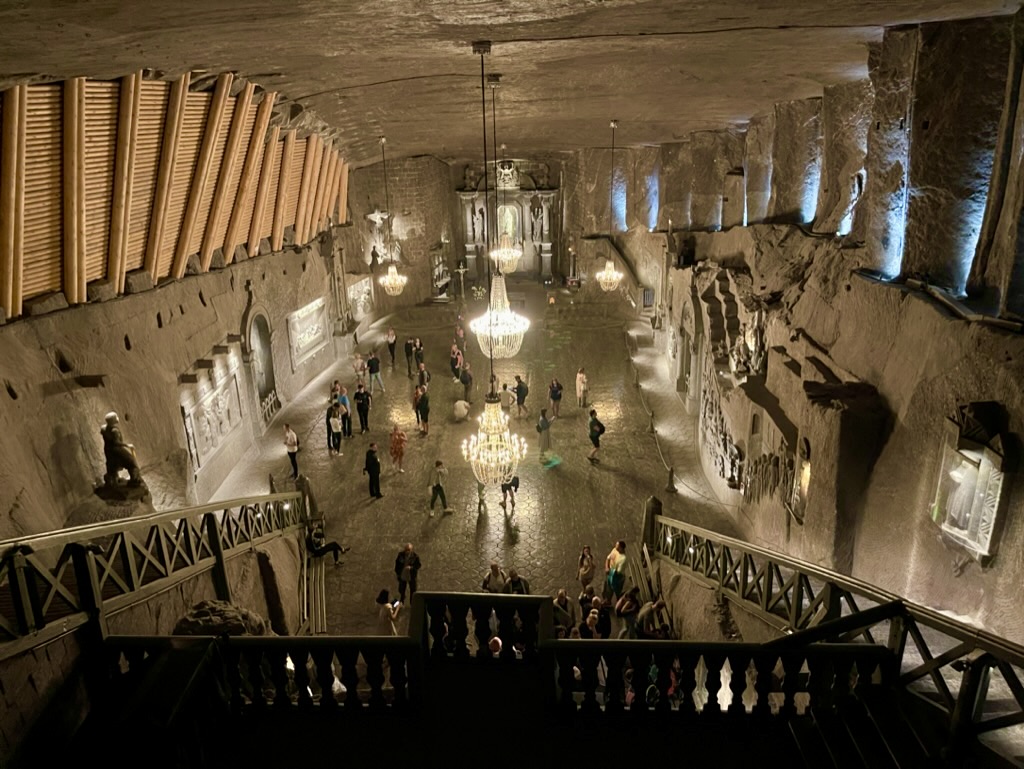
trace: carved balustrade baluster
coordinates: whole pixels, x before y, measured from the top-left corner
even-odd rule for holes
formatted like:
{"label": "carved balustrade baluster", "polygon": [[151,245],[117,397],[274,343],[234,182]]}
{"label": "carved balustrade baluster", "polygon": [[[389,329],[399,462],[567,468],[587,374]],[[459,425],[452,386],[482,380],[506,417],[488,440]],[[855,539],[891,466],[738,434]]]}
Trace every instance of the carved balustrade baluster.
{"label": "carved balustrade baluster", "polygon": [[746,709],[743,699],[747,686],[747,673],[751,658],[749,653],[741,652],[730,652],[729,660],[732,671],[729,683],[729,688],[732,694],[732,700],[726,711],[732,715],[741,716],[746,714]]}
{"label": "carved balustrade baluster", "polygon": [[796,713],[795,696],[800,687],[799,675],[805,656],[799,652],[787,652],[780,656],[784,672],[784,676],[782,684],[783,694],[783,701],[779,709],[779,715],[787,719],[792,718]]}
{"label": "carved balustrade baluster", "polygon": [[230,691],[230,702],[232,710],[235,714],[239,713],[244,704],[242,693],[242,672],[241,667],[243,663],[242,654],[238,648],[227,643],[221,643],[220,648],[225,663]]}
{"label": "carved balustrade baluster", "polygon": [[506,606],[500,606],[495,609],[498,622],[498,635],[501,639],[502,643],[500,658],[503,662],[515,661],[515,640],[520,636],[516,626],[516,609]]}
{"label": "carved balustrade baluster", "polygon": [[490,623],[490,617],[491,609],[490,605],[481,601],[476,601],[471,604],[471,609],[474,619],[474,635],[477,641],[477,650],[476,655],[478,659],[488,659],[491,655],[488,645],[491,636]]}
{"label": "carved balustrade baluster", "polygon": [[268,703],[265,687],[267,683],[264,668],[264,656],[262,650],[249,647],[242,653],[246,663],[248,683],[251,688],[251,701],[256,708],[265,708]]}
{"label": "carved balustrade baluster", "polygon": [[722,713],[718,697],[719,692],[722,688],[721,675],[726,655],[720,652],[708,652],[703,655],[707,672],[705,684],[707,692],[707,698],[702,711],[703,716],[718,716]]}
{"label": "carved balustrade baluster", "polygon": [[697,684],[696,671],[699,655],[692,653],[679,654],[679,662],[678,685],[680,689],[679,710],[684,716],[696,716],[696,709],[694,695]]}
{"label": "carved balustrade baluster", "polygon": [[450,634],[451,629],[447,626],[445,614],[445,605],[442,599],[431,599],[427,601],[426,610],[429,618],[428,633],[432,642],[430,654],[432,659],[443,659],[447,657],[444,641],[445,636]]}
{"label": "carved balustrade baluster", "polygon": [[672,685],[671,671],[675,658],[675,653],[671,651],[660,651],[655,653],[655,663],[657,667],[656,686],[658,693],[658,697],[655,707],[655,711],[663,713],[671,711],[671,703],[669,691]]}
{"label": "carved balustrade baluster", "polygon": [[605,693],[604,703],[606,712],[616,714],[624,712],[625,704],[625,683],[623,677],[626,659],[626,654],[621,651],[608,651],[604,656],[606,668]]}
{"label": "carved balustrade baluster", "polygon": [[290,681],[286,664],[286,652],[278,647],[268,651],[266,657],[270,666],[271,679],[274,685],[275,691],[273,702],[274,706],[280,708],[285,708],[291,705],[291,699],[289,688]]}
{"label": "carved balustrade baluster", "polygon": [[601,656],[598,652],[585,649],[579,653],[579,666],[581,673],[581,681],[584,695],[581,705],[581,712],[589,714],[600,712],[600,705],[597,700],[597,688],[599,684],[598,668],[601,663]]}
{"label": "carved balustrade baluster", "polygon": [[315,647],[311,653],[316,671],[316,680],[320,690],[319,704],[322,709],[333,710],[337,708],[338,704],[333,691],[334,680],[333,661],[334,654],[332,649],[328,647]]}
{"label": "carved balustrade baluster", "polygon": [[409,696],[407,691],[408,677],[406,670],[408,655],[407,650],[394,648],[388,652],[387,657],[390,674],[390,683],[393,689],[393,705],[396,710],[404,709],[409,703]]}
{"label": "carved balustrade baluster", "polygon": [[369,708],[373,710],[380,710],[386,708],[386,703],[383,693],[383,687],[386,679],[384,671],[384,656],[382,648],[371,646],[363,648],[362,655],[366,671],[366,679],[370,687]]}
{"label": "carved balustrade baluster", "polygon": [[761,718],[766,718],[772,716],[770,694],[774,688],[773,683],[774,670],[778,661],[777,655],[760,653],[754,656],[754,663],[756,671],[755,689],[756,697],[752,714]]}
{"label": "carved balustrade baluster", "polygon": [[454,603],[449,603],[449,613],[451,617],[449,625],[449,640],[453,647],[453,655],[456,660],[465,660],[469,658],[467,639],[469,632],[467,621],[467,605],[462,600]]}
{"label": "carved balustrade baluster", "polygon": [[832,662],[834,678],[832,683],[831,700],[833,707],[840,707],[847,703],[852,689],[852,684],[851,680],[855,661],[852,656],[841,655],[834,658]]}
{"label": "carved balustrade baluster", "polygon": [[309,655],[306,649],[292,647],[289,651],[289,656],[294,667],[293,679],[296,690],[298,706],[309,709],[314,705],[310,684],[311,680],[308,669]]}
{"label": "carved balustrade baluster", "polygon": [[540,623],[539,606],[521,607],[517,612],[521,628],[518,635],[524,645],[523,656],[525,660],[535,661],[538,653],[538,630]]}
{"label": "carved balustrade baluster", "polygon": [[[820,650],[815,650],[807,655],[807,664],[809,675],[807,690],[809,697],[809,705],[817,709],[834,710],[836,703],[836,695],[840,686],[837,680],[839,676],[835,666],[834,654],[827,654]],[[848,688],[848,680],[844,687]]]}
{"label": "carved balustrade baluster", "polygon": [[557,710],[564,713],[576,713],[577,707],[574,697],[576,687],[575,670],[577,660],[575,650],[565,648],[564,644],[557,644],[555,648],[555,657],[557,664],[557,670],[556,679],[559,692],[556,706]]}
{"label": "carved balustrade baluster", "polygon": [[357,650],[350,647],[340,649],[337,653],[338,661],[341,667],[341,674],[340,679],[346,691],[344,705],[347,712],[359,712],[363,708],[358,691],[360,680],[357,666],[359,654]]}
{"label": "carved balustrade baluster", "polygon": [[[631,715],[646,716],[649,710],[646,695],[651,655],[638,647],[629,652],[626,668],[629,674],[629,685],[627,689],[624,679],[624,699],[630,700],[629,708]],[[628,696],[631,689],[632,697]]]}

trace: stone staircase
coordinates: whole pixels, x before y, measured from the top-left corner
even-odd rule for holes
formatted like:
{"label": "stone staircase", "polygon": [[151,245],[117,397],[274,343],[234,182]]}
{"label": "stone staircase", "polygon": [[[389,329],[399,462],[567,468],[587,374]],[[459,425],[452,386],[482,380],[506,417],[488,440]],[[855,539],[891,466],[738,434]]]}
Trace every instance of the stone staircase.
{"label": "stone staircase", "polygon": [[735,344],[740,332],[740,326],[737,310],[738,306],[735,295],[731,292],[729,275],[724,269],[720,269],[712,282],[700,297],[707,307],[709,320],[708,336],[716,365],[728,367],[728,356]]}

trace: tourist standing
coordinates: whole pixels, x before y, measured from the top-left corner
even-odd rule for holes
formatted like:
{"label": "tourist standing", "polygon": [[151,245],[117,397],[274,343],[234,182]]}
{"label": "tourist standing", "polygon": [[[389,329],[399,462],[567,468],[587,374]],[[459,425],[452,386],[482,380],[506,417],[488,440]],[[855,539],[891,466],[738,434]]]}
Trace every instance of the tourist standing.
{"label": "tourist standing", "polygon": [[390,595],[388,589],[382,589],[377,596],[376,601],[378,616],[377,635],[390,636],[397,636],[397,630],[394,624],[399,615],[401,604],[400,600],[394,603],[390,603]]}
{"label": "tourist standing", "polygon": [[332,452],[338,456],[342,455],[340,448],[342,435],[341,410],[341,405],[336,402],[329,407],[327,422],[328,436],[330,443],[329,455]]}
{"label": "tourist standing", "polygon": [[577,602],[570,600],[565,589],[559,589],[553,601],[553,617],[555,624],[562,627],[567,635],[571,629],[579,624],[579,605]]}
{"label": "tourist standing", "polygon": [[295,432],[291,429],[289,424],[284,424],[284,441],[292,469],[292,479],[297,479],[299,473],[297,462],[297,453],[299,449],[299,440]]}
{"label": "tourist standing", "polygon": [[538,443],[540,451],[539,458],[541,462],[545,462],[550,451],[550,422],[547,418],[547,408],[542,408],[540,414],[536,428],[539,435]]}
{"label": "tourist standing", "polygon": [[414,360],[417,365],[424,363],[424,349],[423,344],[420,338],[416,338],[414,346]]}
{"label": "tourist standing", "polygon": [[500,505],[502,508],[506,508],[506,503],[507,497],[511,497],[511,506],[514,513],[516,502],[516,494],[518,491],[520,483],[519,477],[515,475],[507,482],[501,484],[502,498]]}
{"label": "tourist standing", "polygon": [[357,384],[364,384],[367,369],[366,364],[361,354],[357,352],[354,354],[353,363],[353,369]]}
{"label": "tourist standing", "polygon": [[377,453],[377,445],[374,441],[370,446],[366,453],[366,455],[363,473],[369,476],[369,493],[372,498],[379,499],[383,497],[380,487],[380,481],[381,465]]}
{"label": "tourist standing", "polygon": [[389,353],[391,365],[391,369],[394,370],[396,362],[395,360],[396,356],[397,335],[393,327],[389,327],[386,334],[386,341]]}
{"label": "tourist standing", "polygon": [[353,397],[355,401],[357,411],[359,418],[361,430],[361,435],[369,431],[368,420],[368,416],[372,401],[372,396],[365,390],[364,386],[361,382],[357,387],[357,390]]}
{"label": "tourist standing", "polygon": [[431,493],[430,508],[430,517],[434,516],[434,504],[439,497],[442,505],[442,512],[446,514],[452,512],[448,506],[444,486],[446,484],[448,476],[448,470],[441,460],[437,460],[430,476],[430,489]]}
{"label": "tourist standing", "polygon": [[455,343],[453,343],[450,352],[450,367],[454,382],[459,380],[462,357],[461,351]]}
{"label": "tourist standing", "polygon": [[514,390],[509,390],[507,383],[503,383],[499,396],[502,408],[510,411],[512,406],[516,403],[516,395]]}
{"label": "tourist standing", "polygon": [[348,396],[347,388],[342,386],[338,400],[340,406],[342,429],[343,437],[352,438],[351,402]]}
{"label": "tourist standing", "polygon": [[617,637],[621,639],[627,638],[632,639],[638,638],[637,627],[638,614],[641,608],[640,599],[640,588],[635,586],[619,598],[615,606],[615,614],[624,621],[624,625]]}
{"label": "tourist standing", "polygon": [[494,562],[490,566],[490,571],[484,578],[482,582],[482,591],[492,593],[502,593],[508,580],[508,575],[500,567],[498,563]]}
{"label": "tourist standing", "polygon": [[422,428],[419,405],[424,390],[418,385],[414,389],[412,399],[412,405],[414,410],[417,426],[419,431],[422,432]]}
{"label": "tourist standing", "polygon": [[525,578],[521,577],[515,568],[511,568],[508,573],[508,579],[502,591],[507,594],[526,595],[530,595],[529,583]]}
{"label": "tourist standing", "polygon": [[413,370],[412,366],[414,353],[414,339],[410,337],[406,341],[404,345],[404,351],[407,364],[407,372],[409,379],[413,378]]}
{"label": "tourist standing", "polygon": [[587,458],[593,464],[598,463],[600,460],[596,457],[600,448],[600,440],[605,431],[605,426],[598,420],[596,409],[591,409],[589,413],[590,417],[588,425],[589,438],[593,447]]}
{"label": "tourist standing", "polygon": [[369,391],[372,396],[374,382],[376,381],[380,388],[381,393],[385,393],[385,389],[381,374],[381,363],[375,349],[371,353],[366,363],[369,376]]}
{"label": "tourist standing", "polygon": [[563,387],[557,378],[553,378],[549,387],[549,397],[551,413],[553,417],[559,417],[560,405],[562,397]]}
{"label": "tourist standing", "polygon": [[605,596],[614,595],[616,599],[622,594],[625,583],[627,561],[625,540],[618,540],[606,558],[605,567],[606,572],[605,587]]}
{"label": "tourist standing", "polygon": [[529,414],[525,406],[525,402],[529,389],[525,381],[523,381],[520,375],[515,375],[516,386],[513,389],[516,397],[517,415],[520,419],[525,414]]}
{"label": "tourist standing", "polygon": [[579,408],[587,407],[588,383],[587,376],[583,367],[578,370],[576,377],[576,392]]}
{"label": "tourist standing", "polygon": [[423,436],[429,435],[429,420],[430,404],[428,392],[424,386],[421,390],[421,394],[418,406],[419,412],[421,432]]}
{"label": "tourist standing", "polygon": [[578,571],[577,578],[584,592],[591,583],[595,573],[595,568],[594,559],[591,553],[591,548],[588,546],[583,546],[578,562]]}
{"label": "tourist standing", "polygon": [[[325,420],[327,444],[329,456],[333,455],[334,450],[334,436],[333,421],[336,415],[336,408],[337,404],[335,400],[331,399],[328,403]],[[340,418],[337,425],[340,429]]]}
{"label": "tourist standing", "polygon": [[397,555],[394,568],[399,588],[399,598],[401,602],[405,602],[406,590],[408,586],[410,601],[417,588],[417,578],[418,572],[421,567],[421,561],[419,556],[415,551],[412,543],[407,543],[403,549]]}
{"label": "tourist standing", "polygon": [[396,422],[390,435],[390,441],[389,452],[393,462],[399,473],[404,473],[403,465],[404,453],[408,439],[406,433],[400,429]]}
{"label": "tourist standing", "polygon": [[464,388],[464,400],[468,403],[472,403],[471,394],[473,383],[473,376],[471,372],[471,365],[466,361],[462,366],[462,368],[459,380],[462,384]]}
{"label": "tourist standing", "polygon": [[431,379],[431,374],[426,368],[425,363],[419,361],[418,366],[418,384],[425,392]]}

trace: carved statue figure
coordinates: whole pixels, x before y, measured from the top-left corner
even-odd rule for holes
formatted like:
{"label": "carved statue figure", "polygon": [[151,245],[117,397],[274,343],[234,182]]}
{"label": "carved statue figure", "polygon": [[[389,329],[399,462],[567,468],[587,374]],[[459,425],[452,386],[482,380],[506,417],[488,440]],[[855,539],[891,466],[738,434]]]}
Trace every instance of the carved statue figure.
{"label": "carved statue figure", "polygon": [[135,454],[134,446],[125,442],[119,427],[119,417],[114,411],[105,415],[105,424],[100,430],[104,445],[104,452],[106,463],[106,473],[104,477],[105,486],[112,487],[117,485],[119,471],[124,468],[129,474],[129,485],[138,486],[142,484],[141,472]]}
{"label": "carved statue figure", "polygon": [[538,195],[532,195],[530,203],[531,227],[531,235],[534,243],[540,243],[543,237],[543,205]]}
{"label": "carved statue figure", "polygon": [[480,245],[484,245],[484,209],[479,207],[473,217],[474,237],[474,242]]}

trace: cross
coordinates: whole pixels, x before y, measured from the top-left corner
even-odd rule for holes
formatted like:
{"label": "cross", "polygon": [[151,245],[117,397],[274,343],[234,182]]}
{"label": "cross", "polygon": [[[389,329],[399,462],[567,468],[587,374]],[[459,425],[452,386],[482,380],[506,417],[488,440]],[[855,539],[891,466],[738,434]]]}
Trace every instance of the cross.
{"label": "cross", "polygon": [[366,215],[368,219],[374,222],[375,226],[380,227],[389,216],[389,212],[382,212],[378,207],[373,213]]}

